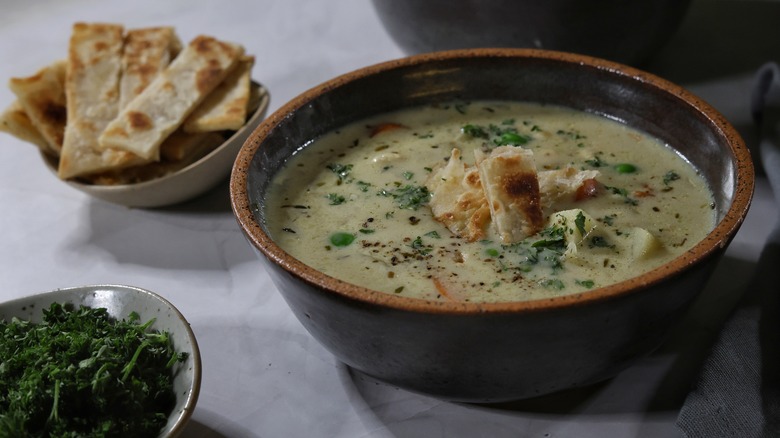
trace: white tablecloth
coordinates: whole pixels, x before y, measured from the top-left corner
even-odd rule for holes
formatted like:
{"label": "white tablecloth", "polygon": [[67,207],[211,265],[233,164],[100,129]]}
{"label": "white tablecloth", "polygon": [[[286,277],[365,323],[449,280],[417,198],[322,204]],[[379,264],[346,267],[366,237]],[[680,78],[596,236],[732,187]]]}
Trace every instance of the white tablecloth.
{"label": "white tablecloth", "polygon": [[[699,301],[662,348],[608,382],[586,388],[498,406],[482,406],[451,403],[397,389],[351,371],[313,340],[289,311],[240,232],[230,210],[226,182],[199,199],[175,207],[153,210],[129,209],[92,199],[57,180],[44,166],[35,148],[0,132],[0,301],[63,287],[104,283],[130,284],[158,292],[174,303],[191,322],[201,348],[204,371],[199,403],[184,437],[533,437],[676,436],[674,420],[718,328],[744,289],[775,215],[774,201],[764,178],[759,176],[754,204],[746,222]],[[258,59],[252,76],[271,91],[271,111],[305,90],[336,75],[403,55],[381,26],[370,2],[363,0],[216,1],[185,0],[102,1],[98,0],[3,0],[0,16],[0,80],[27,75],[56,59],[65,57],[71,26],[76,21],[117,22],[129,27],[173,25],[184,42],[201,33],[241,43]],[[681,31],[648,69],[685,86],[717,107],[751,142],[752,126],[748,109],[751,79],[756,67],[779,56],[780,30],[752,25],[780,12],[778,1],[696,1]],[[0,106],[6,107],[15,98],[6,87],[0,87]]]}

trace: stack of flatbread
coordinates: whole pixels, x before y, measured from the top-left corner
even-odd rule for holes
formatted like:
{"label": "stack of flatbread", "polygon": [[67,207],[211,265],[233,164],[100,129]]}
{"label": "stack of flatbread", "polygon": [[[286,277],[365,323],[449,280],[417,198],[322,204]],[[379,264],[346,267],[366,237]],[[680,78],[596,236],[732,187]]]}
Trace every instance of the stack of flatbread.
{"label": "stack of flatbread", "polygon": [[181,168],[202,157],[225,140],[226,136],[243,126],[256,101],[250,75],[255,59],[245,54],[243,46],[200,35],[184,47],[172,27],[159,27],[125,30],[122,25],[103,23],[75,23],[72,30],[67,59],[55,62],[29,77],[12,78],[8,84],[17,98],[0,116],[0,129],[33,144],[58,163],[58,176],[63,179],[77,179],[99,184],[132,183],[160,176]]}

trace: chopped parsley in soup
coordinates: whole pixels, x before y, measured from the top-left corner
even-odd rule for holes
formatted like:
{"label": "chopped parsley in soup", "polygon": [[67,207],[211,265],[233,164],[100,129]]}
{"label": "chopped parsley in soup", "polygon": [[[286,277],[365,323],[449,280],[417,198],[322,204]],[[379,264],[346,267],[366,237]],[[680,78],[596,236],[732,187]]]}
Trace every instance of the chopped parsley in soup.
{"label": "chopped parsley in soup", "polygon": [[491,101],[428,106],[375,116],[322,136],[296,154],[276,176],[266,205],[268,229],[277,243],[292,256],[329,275],[351,283],[392,294],[434,300],[485,302],[530,300],[580,292],[632,278],[673,259],[701,240],[714,226],[713,198],[704,180],[687,161],[653,137],[604,117],[561,107],[528,103]]}

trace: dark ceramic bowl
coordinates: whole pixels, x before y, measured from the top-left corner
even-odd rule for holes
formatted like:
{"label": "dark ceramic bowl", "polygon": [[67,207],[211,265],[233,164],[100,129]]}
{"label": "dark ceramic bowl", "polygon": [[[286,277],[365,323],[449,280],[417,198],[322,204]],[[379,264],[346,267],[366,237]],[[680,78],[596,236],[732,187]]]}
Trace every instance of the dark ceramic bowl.
{"label": "dark ceramic bowl", "polygon": [[558,50],[596,56],[634,65],[646,61],[663,47],[679,26],[688,10],[690,0],[543,0],[372,0],[378,15],[390,37],[408,54],[456,49],[490,47],[535,48]]}
{"label": "dark ceramic bowl", "polygon": [[[754,171],[747,148],[733,127],[710,106],[682,88],[647,73],[615,63],[579,55],[522,49],[456,51],[421,55],[372,66],[335,78],[302,94],[276,111],[254,131],[239,153],[230,181],[231,201],[237,221],[295,315],[317,340],[348,366],[397,386],[452,400],[483,402],[525,398],[608,379],[660,345],[700,290],[743,221],[752,198]],[[451,100],[506,99],[556,104],[605,115],[656,136],[674,147],[700,170],[713,190],[718,223],[708,236],[680,257],[641,276],[617,284],[574,295],[533,301],[482,304],[426,301],[377,292],[326,276],[284,252],[269,236],[265,223],[265,198],[275,173],[291,155],[324,133],[358,119],[390,110]]]}

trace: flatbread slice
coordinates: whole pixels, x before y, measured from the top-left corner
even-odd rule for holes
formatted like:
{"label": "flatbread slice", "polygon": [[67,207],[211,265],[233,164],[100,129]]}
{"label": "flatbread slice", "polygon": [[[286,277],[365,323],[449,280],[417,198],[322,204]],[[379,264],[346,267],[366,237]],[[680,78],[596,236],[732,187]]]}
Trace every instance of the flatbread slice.
{"label": "flatbread slice", "polygon": [[182,147],[188,154],[178,160],[172,161],[164,160],[157,162],[146,163],[141,165],[87,176],[83,180],[92,184],[103,185],[134,184],[162,177],[185,168],[207,154],[224,141],[223,136],[216,132],[197,134],[188,134],[178,131],[167,139],[165,143],[187,143]]}
{"label": "flatbread slice", "polygon": [[470,241],[484,239],[487,226],[490,222],[490,210],[480,182],[478,169],[472,166],[468,167],[462,162],[461,151],[457,148],[453,148],[449,160],[446,165],[435,169],[426,180],[425,185],[432,194],[429,204],[435,219],[443,224],[456,235]]}
{"label": "flatbread slice", "polygon": [[64,89],[66,70],[66,61],[61,60],[43,68],[33,75],[28,77],[10,78],[9,84],[10,89],[16,96],[25,113],[40,134],[46,141],[48,151],[57,156],[62,147],[66,122],[66,97]]}
{"label": "flatbread slice", "polygon": [[34,144],[42,151],[55,156],[55,152],[50,147],[47,141],[37,129],[18,101],[14,101],[9,107],[0,114],[0,131],[8,133],[23,141]]}
{"label": "flatbread slice", "polygon": [[100,148],[105,149],[115,148],[131,152],[149,160],[159,160],[159,151],[161,143],[184,122],[186,118],[203,99],[222,82],[244,52],[242,46],[220,41],[210,36],[198,36],[184,48],[174,61],[137,97],[111,122],[99,138]]}
{"label": "flatbread slice", "polygon": [[133,29],[126,32],[122,60],[122,74],[120,82],[120,93],[119,108],[123,108],[136,97],[165,69],[181,50],[181,43],[172,27],[153,27],[149,28]]}
{"label": "flatbread slice", "polygon": [[97,139],[108,123],[115,118],[118,112],[119,83],[123,42],[123,27],[119,25],[95,23],[75,23],[69,44],[68,65],[65,87],[67,106],[67,122],[58,171],[59,178],[66,179],[110,169],[125,167],[142,162],[136,155],[123,151],[112,149],[97,149]]}
{"label": "flatbread slice", "polygon": [[578,192],[586,181],[597,178],[601,173],[597,170],[578,170],[570,165],[560,169],[538,172],[538,180],[541,196],[541,206],[546,215],[561,210],[559,204],[563,202],[568,202],[575,201],[577,196]]}
{"label": "flatbread slice", "polygon": [[203,139],[208,138],[213,139],[218,137],[221,141],[211,144],[215,148],[225,142],[225,137],[218,132],[200,133],[190,133],[184,132],[181,128],[169,136],[162,144],[160,148],[161,162],[185,161],[188,160],[200,149],[204,142]]}
{"label": "flatbread slice", "polygon": [[476,164],[479,171],[481,184],[486,196],[496,230],[503,243],[508,244],[515,243],[540,231],[544,226],[544,216],[542,211],[540,190],[532,151],[517,146],[501,146],[494,149],[488,155],[480,150],[475,151]]}
{"label": "flatbread slice", "polygon": [[224,130],[239,130],[246,121],[250,98],[251,78],[251,70],[254,64],[254,56],[243,56],[236,66],[222,83],[211,93],[205,99],[186,120],[183,127],[186,132],[194,133]]}

